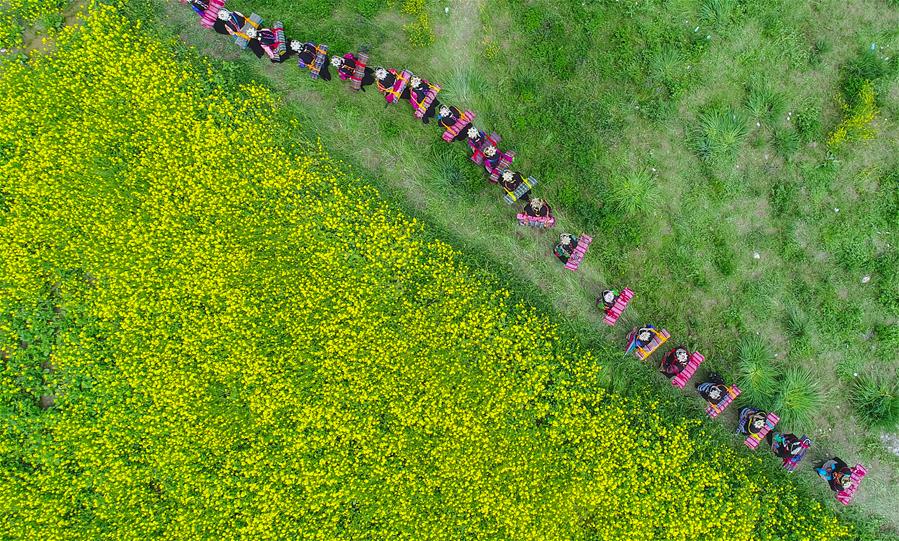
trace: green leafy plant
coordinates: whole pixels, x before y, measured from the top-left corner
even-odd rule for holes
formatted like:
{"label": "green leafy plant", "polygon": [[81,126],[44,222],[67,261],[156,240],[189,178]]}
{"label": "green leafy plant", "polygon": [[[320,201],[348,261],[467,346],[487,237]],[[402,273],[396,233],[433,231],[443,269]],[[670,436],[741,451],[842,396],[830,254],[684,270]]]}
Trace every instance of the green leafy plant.
{"label": "green leafy plant", "polygon": [[774,408],[784,424],[796,430],[808,430],[813,426],[815,418],[823,404],[823,398],[817,378],[809,369],[799,366],[795,366],[788,369],[780,385],[779,392],[774,404]]}

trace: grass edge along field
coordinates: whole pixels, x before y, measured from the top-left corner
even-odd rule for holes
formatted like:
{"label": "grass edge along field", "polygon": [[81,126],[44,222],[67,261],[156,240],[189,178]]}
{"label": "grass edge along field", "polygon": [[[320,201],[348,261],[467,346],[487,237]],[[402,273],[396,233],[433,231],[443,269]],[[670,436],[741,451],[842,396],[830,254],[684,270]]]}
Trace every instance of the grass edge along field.
{"label": "grass edge along field", "polygon": [[[82,28],[64,32],[57,53],[5,71],[2,78],[4,187],[2,324],[4,357],[1,495],[3,535],[16,538],[258,536],[441,538],[693,537],[725,531],[730,538],[844,538],[850,535],[826,509],[754,458],[738,457],[721,438],[693,419],[673,423],[652,412],[653,404],[591,389],[598,376],[595,359],[560,341],[549,321],[523,306],[509,306],[488,275],[471,274],[446,244],[423,240],[421,227],[379,202],[376,191],[346,177],[319,149],[286,153],[272,136],[280,131],[268,92],[250,84],[231,97],[177,63],[168,50],[104,6],[97,6]],[[52,407],[40,409],[36,397],[54,395]]]}

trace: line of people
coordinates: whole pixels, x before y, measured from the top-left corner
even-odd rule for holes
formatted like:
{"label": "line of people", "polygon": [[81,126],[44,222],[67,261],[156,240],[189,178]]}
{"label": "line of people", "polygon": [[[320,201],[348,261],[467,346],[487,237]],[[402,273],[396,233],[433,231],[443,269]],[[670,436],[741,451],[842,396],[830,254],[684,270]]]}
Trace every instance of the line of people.
{"label": "line of people", "polygon": [[[199,15],[202,26],[231,37],[240,48],[250,50],[259,58],[266,56],[274,63],[281,63],[296,55],[298,67],[308,69],[313,79],[331,80],[330,67],[357,92],[374,84],[388,105],[405,100],[412,106],[414,116],[427,125],[433,118],[444,131],[442,137],[448,143],[465,140],[471,152],[471,161],[484,168],[489,181],[503,188],[505,202],[509,204],[524,203],[522,210],[516,215],[520,225],[538,228],[552,228],[555,224],[555,218],[549,204],[530,193],[539,182],[510,168],[516,156],[514,151],[500,149],[501,138],[495,133],[488,134],[474,125],[475,114],[437,100],[441,87],[406,70],[368,66],[368,51],[328,56],[328,45],[286,38],[283,26],[279,21],[263,28],[261,17],[255,14],[248,16],[224,8],[226,0],[180,0],[186,3]],[[754,450],[763,439],[789,471],[794,471],[811,446],[811,440],[804,436],[772,431],[779,420],[776,414],[747,406],[739,411],[737,433],[746,436],[745,444]],[[841,459],[835,457],[820,464],[815,470],[830,486],[842,503],[848,504],[866,470],[861,465],[851,468]],[[658,370],[682,389],[705,358],[698,352],[691,352],[681,345],[669,350],[663,357]],[[705,380],[696,384],[697,393],[708,403],[707,414],[715,419],[741,393],[737,385],[727,385],[719,374],[711,373]],[[645,325],[628,333],[626,353],[632,353],[643,362],[671,337],[666,330]],[[576,271],[592,240],[590,236],[562,233],[552,252],[569,270]],[[626,287],[623,291],[605,290],[597,299],[597,306],[605,312],[604,322],[613,327],[635,293]]]}
{"label": "line of people", "polygon": [[[777,432],[773,430],[780,420],[776,413],[745,405],[739,410],[736,433],[745,437],[744,444],[754,450],[764,439],[775,456],[782,460],[784,468],[791,472],[795,470],[806,455],[812,444],[808,437],[785,432]],[[851,468],[838,456],[822,461],[814,468],[817,474],[828,483],[839,501],[845,505],[849,503],[867,471],[861,463]],[[666,352],[659,364],[659,371],[671,380],[674,385],[682,388],[705,358],[698,352],[690,353],[686,346],[680,345]],[[737,385],[728,385],[720,374],[711,372],[704,381],[695,384],[697,392],[708,404],[706,411],[711,418],[715,418],[741,394]],[[666,342],[671,338],[666,330],[648,324],[628,332],[625,353],[633,353],[639,360],[646,360]],[[613,290],[606,290],[597,300],[597,305],[603,308],[607,315],[616,305],[618,293]],[[618,310],[616,317],[621,316]]]}

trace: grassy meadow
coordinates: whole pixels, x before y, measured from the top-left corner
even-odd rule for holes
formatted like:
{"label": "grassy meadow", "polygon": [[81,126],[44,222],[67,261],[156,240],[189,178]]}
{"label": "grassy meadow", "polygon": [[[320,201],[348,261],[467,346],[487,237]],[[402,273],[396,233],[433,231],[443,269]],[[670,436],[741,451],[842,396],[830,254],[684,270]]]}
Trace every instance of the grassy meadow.
{"label": "grassy meadow", "polygon": [[[883,428],[895,430],[899,357],[899,256],[896,249],[899,218],[899,83],[899,10],[894,2],[676,1],[613,2],[471,1],[388,4],[359,1],[289,2],[261,0],[231,7],[283,20],[289,37],[328,43],[335,52],[369,46],[373,64],[408,68],[444,86],[439,99],[476,111],[481,128],[497,131],[518,155],[515,167],[541,180],[537,190],[561,217],[554,233],[520,229],[498,192],[467,159],[464,145],[445,145],[434,126],[422,126],[404,105],[386,109],[374,90],[355,96],[341,82],[315,83],[294,67],[270,65],[240,52],[225,39],[199,30],[186,10],[167,9],[170,25],[204,54],[239,62],[225,65],[240,75],[265,79],[303,124],[360,173],[372,176],[383,191],[472,253],[484,254],[498,273],[522,284],[534,298],[550,304],[585,341],[600,337],[620,344],[628,326],[648,321],[671,330],[674,339],[706,354],[707,365],[740,382],[752,404],[777,408],[788,430],[808,433],[816,442],[815,455],[835,454],[875,465],[859,503],[899,525],[895,487],[899,479],[899,461],[882,444]],[[549,251],[560,231],[587,232],[596,238],[581,273],[564,273]],[[616,330],[602,327],[592,301],[603,287],[628,285],[638,296]],[[618,367],[617,391],[671,393],[661,380],[627,359]],[[433,35],[423,38],[418,12],[425,13]],[[862,121],[876,109],[873,123]]]}

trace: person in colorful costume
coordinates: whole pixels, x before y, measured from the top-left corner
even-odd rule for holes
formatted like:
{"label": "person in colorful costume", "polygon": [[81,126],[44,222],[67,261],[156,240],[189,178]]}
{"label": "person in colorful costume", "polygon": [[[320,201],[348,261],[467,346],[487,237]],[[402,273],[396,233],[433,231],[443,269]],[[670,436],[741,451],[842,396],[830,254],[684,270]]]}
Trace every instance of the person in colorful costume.
{"label": "person in colorful costume", "polygon": [[803,449],[802,440],[794,434],[788,433],[776,433],[772,431],[767,434],[766,438],[768,443],[771,447],[773,453],[781,459],[789,459],[801,453]]}
{"label": "person in colorful costume", "polygon": [[293,51],[287,47],[283,47],[283,51],[278,51],[284,43],[279,40],[279,36],[283,39],[283,28],[280,27],[276,28],[262,28],[257,34],[257,42],[256,46],[251,40],[249,46],[256,56],[261,58],[263,54],[268,55],[272,63],[280,63],[291,56]]}
{"label": "person in colorful costume", "polygon": [[[331,64],[337,71],[339,78],[344,81],[351,79],[357,66],[357,57],[351,53],[347,53],[342,57],[335,55],[331,57]],[[360,90],[364,91],[366,86],[374,84],[375,80],[374,70],[365,66],[363,76],[361,83]]]}
{"label": "person in colorful costume", "polygon": [[[502,188],[509,193],[513,193],[521,186],[524,181],[524,177],[520,173],[507,170],[502,173],[499,182]],[[519,199],[527,202],[530,198],[530,191],[523,194]]]}
{"label": "person in colorful costume", "polygon": [[551,208],[541,198],[534,198],[527,202],[524,208],[524,213],[529,216],[543,218],[551,216]]}
{"label": "person in colorful costume", "polygon": [[[397,71],[394,69],[387,69],[379,66],[374,72],[376,82],[379,92],[385,95],[392,90],[397,80]],[[399,100],[408,100],[410,96],[409,84],[400,93]]]}
{"label": "person in colorful costume", "polygon": [[241,13],[236,11],[230,11],[226,9],[221,9],[218,13],[216,21],[213,26],[213,30],[220,34],[232,36],[240,32],[247,22],[248,18]]}
{"label": "person in colorful costume", "polygon": [[[440,104],[437,109],[438,112],[436,116],[438,122],[444,129],[448,129],[455,125],[463,113],[454,106],[449,106],[444,104]],[[472,126],[471,122],[469,122],[460,129],[453,141],[460,141],[466,138],[469,130]]]}
{"label": "person in colorful costume", "polygon": [[851,488],[853,482],[851,481],[852,470],[846,463],[839,458],[835,457],[831,459],[823,462],[820,466],[814,469],[822,479],[828,481],[830,488],[835,492],[840,492]]}
{"label": "person in colorful costume", "polygon": [[556,257],[563,263],[567,263],[574,251],[578,245],[578,238],[570,234],[564,233],[560,235],[560,239],[554,247],[553,252]]}
{"label": "person in colorful costume", "polygon": [[[297,40],[290,40],[290,48],[298,57],[298,62],[301,67],[310,67],[314,62],[317,55],[317,50],[315,44],[310,42],[303,43]],[[328,69],[328,62],[325,62],[322,66],[319,76],[320,80],[331,81],[331,76]]]}
{"label": "person in colorful costume", "polygon": [[617,290],[610,289],[603,291],[596,301],[597,307],[601,306],[603,311],[607,312],[612,309],[620,294]]}
{"label": "person in colorful costume", "polygon": [[762,410],[750,407],[742,407],[739,413],[739,418],[738,422],[737,433],[749,436],[758,434],[764,429],[766,422],[767,412]]}
{"label": "person in colorful costume", "polygon": [[[409,87],[410,101],[414,100],[418,104],[422,103],[431,89],[438,89],[425,80],[422,80],[420,77],[414,76],[410,80]],[[437,109],[440,105],[438,100],[434,99],[428,107],[421,119],[424,124],[428,124],[435,115]]]}
{"label": "person in colorful costume", "polygon": [[708,377],[707,381],[695,384],[698,394],[710,404],[717,405],[721,403],[729,393],[730,389],[725,383],[723,377],[719,374],[712,372]]}
{"label": "person in colorful costume", "polygon": [[672,349],[664,356],[660,366],[660,371],[669,378],[673,378],[679,374],[687,367],[689,360],[689,351],[682,345]]}

